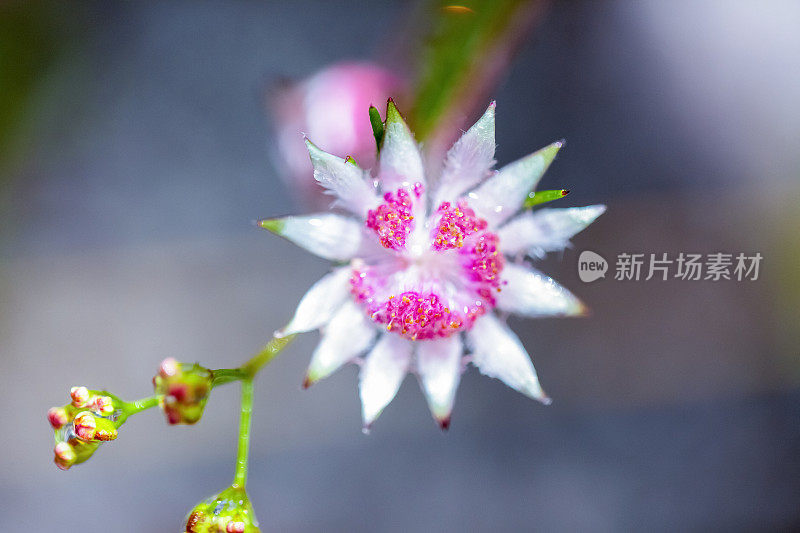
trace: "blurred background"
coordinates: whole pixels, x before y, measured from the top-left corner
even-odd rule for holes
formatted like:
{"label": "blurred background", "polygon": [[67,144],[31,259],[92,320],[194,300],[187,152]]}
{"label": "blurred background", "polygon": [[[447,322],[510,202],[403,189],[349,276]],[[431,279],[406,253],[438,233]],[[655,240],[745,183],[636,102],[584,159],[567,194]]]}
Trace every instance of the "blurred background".
{"label": "blurred background", "polygon": [[[513,321],[555,403],[545,408],[470,368],[460,387],[450,432],[439,432],[412,377],[367,436],[361,434],[356,368],[348,367],[305,392],[299,387],[318,334],[306,334],[261,374],[256,388],[250,493],[264,531],[784,531],[800,529],[800,123],[800,3],[661,0],[540,3],[503,46],[518,53],[505,70],[468,81],[481,87],[475,105],[497,98],[497,161],[507,163],[559,138],[568,140],[540,187],[572,189],[558,207],[606,202],[609,211],[573,241],[575,247],[538,265],[581,297],[593,310],[591,318]],[[397,75],[390,89],[408,95],[423,9],[407,2],[185,2],[158,3],[102,2],[5,2],[0,8],[0,388],[6,403],[3,425],[20,430],[4,444],[0,490],[4,522],[29,531],[179,531],[184,514],[198,501],[221,490],[232,477],[238,417],[238,385],[217,389],[197,427],[167,427],[156,409],[134,418],[89,462],[62,473],[54,467],[46,409],[65,402],[71,385],[106,388],[129,400],[151,394],[150,379],[165,356],[221,367],[235,366],[255,352],[288,317],[307,287],[327,271],[327,264],[251,224],[254,219],[306,210],[317,201],[295,179],[282,151],[286,124],[286,95],[316,71],[345,60],[380,60]],[[579,281],[576,256],[589,248],[613,261],[618,253],[760,253],[764,256],[758,281]],[[453,125],[475,117],[473,108],[454,111]]]}

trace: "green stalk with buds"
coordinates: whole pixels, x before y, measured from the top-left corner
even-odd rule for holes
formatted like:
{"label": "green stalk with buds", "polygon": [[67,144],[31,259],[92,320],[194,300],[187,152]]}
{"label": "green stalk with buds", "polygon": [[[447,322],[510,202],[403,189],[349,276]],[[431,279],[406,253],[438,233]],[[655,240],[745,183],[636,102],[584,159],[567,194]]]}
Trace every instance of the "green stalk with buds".
{"label": "green stalk with buds", "polygon": [[162,362],[153,380],[154,392],[152,396],[129,402],[124,401],[110,392],[77,386],[70,389],[70,403],[48,410],[48,419],[54,431],[54,462],[62,471],[89,460],[103,443],[115,440],[118,436],[119,428],[132,416],[157,406],[161,408],[168,424],[195,424],[201,420],[205,406],[212,390],[219,386],[240,380],[242,389],[237,459],[233,482],[228,488],[198,504],[187,516],[185,531],[189,533],[259,533],[257,520],[246,492],[251,421],[254,392],[254,380],[260,370],[270,362],[294,339],[293,335],[274,338],[249,360],[237,368],[210,370],[196,363],[183,363],[169,357]]}

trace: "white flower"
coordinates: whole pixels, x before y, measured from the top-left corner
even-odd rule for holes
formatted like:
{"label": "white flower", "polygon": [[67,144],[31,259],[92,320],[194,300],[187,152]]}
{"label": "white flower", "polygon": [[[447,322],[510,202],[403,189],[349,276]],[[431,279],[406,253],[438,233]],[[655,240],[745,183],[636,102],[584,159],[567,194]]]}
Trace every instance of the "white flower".
{"label": "white flower", "polygon": [[504,255],[541,257],[545,252],[563,249],[571,238],[606,210],[603,204],[579,208],[527,210],[515,217],[562,145],[558,141],[495,172],[495,102],[448,152],[441,177],[432,185],[425,179],[422,156],[412,134],[392,101],[388,105],[377,180],[352,161],[327,154],[306,140],[316,180],[334,196],[336,212],[264,220],[259,224],[321,257],[343,263],[312,286],[301,301],[291,322],[279,333],[284,335],[322,329],[321,341],[313,354],[305,382],[307,386],[329,375],[346,363],[362,361],[359,383],[364,426],[367,430],[395,395],[407,372],[418,376],[431,411],[442,428],[448,427],[459,381],[467,359],[482,372],[543,403],[549,403],[525,347],[494,311],[531,317],[582,315],[586,307],[556,281],[524,264],[507,262]]}

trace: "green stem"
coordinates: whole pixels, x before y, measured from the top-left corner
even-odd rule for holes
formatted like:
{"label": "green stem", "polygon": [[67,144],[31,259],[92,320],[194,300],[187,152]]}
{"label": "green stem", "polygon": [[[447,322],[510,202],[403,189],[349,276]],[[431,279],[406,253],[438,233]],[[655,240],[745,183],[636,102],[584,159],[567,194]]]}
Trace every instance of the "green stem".
{"label": "green stem", "polygon": [[254,386],[253,381],[258,372],[267,364],[273,360],[297,335],[293,334],[282,337],[274,337],[256,354],[249,360],[239,367],[231,369],[218,369],[212,371],[212,388],[235,381],[241,381],[242,392],[237,456],[235,474],[233,486],[244,490],[247,480],[249,447]]}
{"label": "green stem", "polygon": [[240,488],[244,489],[247,481],[248,460],[253,398],[253,380],[251,376],[241,381],[242,391],[238,445],[238,449],[235,475],[233,485]]}
{"label": "green stem", "polygon": [[277,356],[296,336],[296,334],[280,337],[274,337],[254,356],[240,367],[236,369],[215,371],[214,376],[214,384],[226,383],[237,379],[241,380],[242,393],[236,469],[233,486],[245,489],[247,478],[249,447],[253,398],[253,379],[260,370]]}
{"label": "green stem", "polygon": [[293,334],[281,337],[274,337],[254,356],[239,368],[248,376],[252,378],[259,372],[261,368],[270,362],[285,348],[293,341],[297,334]]}
{"label": "green stem", "polygon": [[212,388],[232,382],[245,379],[251,376],[241,368],[235,368],[233,369],[218,369],[212,371],[213,378],[212,381]]}
{"label": "green stem", "polygon": [[144,398],[130,402],[124,402],[122,406],[121,413],[115,421],[118,427],[129,417],[143,411],[157,406],[159,402],[157,395],[154,395],[149,397]]}
{"label": "green stem", "polygon": [[158,398],[156,395],[152,395],[152,396],[145,398],[129,402],[127,410],[129,414],[135,414],[140,412],[154,407],[158,405]]}
{"label": "green stem", "polygon": [[238,368],[213,370],[212,388],[235,381],[241,381],[254,378],[261,368],[273,360],[297,335],[293,334],[283,337],[275,337],[269,342],[253,357]]}

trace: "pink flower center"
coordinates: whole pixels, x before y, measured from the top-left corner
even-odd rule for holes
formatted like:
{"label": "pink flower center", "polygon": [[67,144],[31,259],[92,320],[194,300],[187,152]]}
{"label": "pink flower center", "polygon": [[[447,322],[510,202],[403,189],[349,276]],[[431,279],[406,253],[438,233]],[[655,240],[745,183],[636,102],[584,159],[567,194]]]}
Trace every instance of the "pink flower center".
{"label": "pink flower center", "polygon": [[447,337],[459,331],[470,328],[476,319],[487,311],[483,299],[475,298],[471,304],[465,305],[460,309],[451,309],[436,290],[419,291],[411,290],[389,295],[385,300],[376,296],[375,281],[367,272],[355,271],[351,279],[352,293],[357,301],[365,306],[370,317],[374,322],[384,325],[388,331],[396,332],[412,340],[423,340]]}
{"label": "pink flower center", "polygon": [[464,239],[470,235],[483,230],[487,228],[487,222],[477,217],[472,209],[467,206],[465,202],[460,201],[456,207],[451,206],[450,202],[442,202],[437,211],[441,216],[434,232],[432,247],[438,251],[456,248],[461,248],[464,244]]}
{"label": "pink flower center", "polygon": [[470,279],[476,284],[481,286],[481,291],[486,290],[489,294],[493,288],[499,290],[501,283],[499,278],[504,266],[504,256],[498,251],[499,239],[497,235],[486,231],[461,252],[464,267]]}
{"label": "pink flower center", "polygon": [[396,193],[387,192],[384,196],[385,202],[381,204],[375,209],[369,210],[366,219],[366,226],[375,231],[382,246],[388,249],[399,251],[405,249],[406,239],[413,228],[413,217],[412,213],[413,203],[410,195],[405,189],[398,189]]}
{"label": "pink flower center", "polygon": [[[406,257],[405,253],[371,265],[358,265],[351,279],[351,292],[357,302],[364,306],[371,320],[391,331],[413,340],[442,338],[471,328],[477,318],[495,307],[495,293],[501,290],[500,276],[504,266],[504,259],[498,248],[499,240],[496,234],[486,231],[488,223],[477,216],[462,200],[456,206],[443,202],[431,217],[430,247],[419,257]],[[402,189],[383,196],[386,202],[368,213],[367,226],[375,230],[382,245],[388,249],[404,252],[407,238],[413,229],[411,194]]]}

